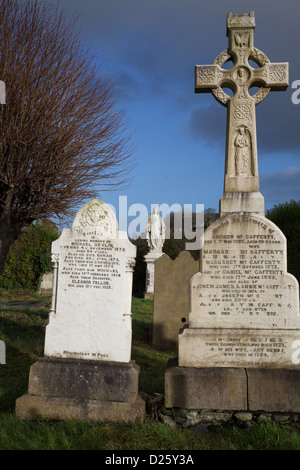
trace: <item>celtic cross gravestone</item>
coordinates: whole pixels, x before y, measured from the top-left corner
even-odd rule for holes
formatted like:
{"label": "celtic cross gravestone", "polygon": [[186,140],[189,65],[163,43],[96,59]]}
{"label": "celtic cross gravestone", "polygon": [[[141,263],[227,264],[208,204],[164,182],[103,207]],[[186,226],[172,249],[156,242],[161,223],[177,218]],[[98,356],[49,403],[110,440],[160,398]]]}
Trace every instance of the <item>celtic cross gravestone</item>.
{"label": "celtic cross gravestone", "polygon": [[[219,54],[212,65],[196,65],[195,70],[195,93],[211,92],[218,102],[227,107],[227,134],[225,160],[224,194],[220,202],[220,209],[221,215],[231,212],[241,211],[252,212],[255,204],[255,212],[264,213],[264,205],[263,198],[259,192],[259,187],[255,107],[264,100],[270,91],[286,90],[288,83],[288,63],[272,63],[266,55],[254,46],[254,34],[255,22],[254,11],[247,15],[233,15],[229,13],[227,17],[227,35],[229,39],[229,47]],[[232,68],[228,69],[221,68],[229,61],[233,62]],[[252,97],[249,92],[252,87],[260,87]],[[233,94],[229,96],[222,88],[230,88]],[[252,67],[249,63],[255,63],[258,67]],[[243,197],[236,195],[243,192]],[[247,198],[246,193],[250,193]]]}
{"label": "celtic cross gravestone", "polygon": [[[287,272],[286,238],[279,228],[264,216],[263,198],[259,191],[256,140],[255,106],[262,101],[270,90],[284,90],[288,84],[288,63],[271,63],[265,55],[253,46],[254,15],[252,11],[249,15],[227,15],[227,30],[229,38],[229,48],[218,56],[213,65],[196,67],[196,91],[211,91],[218,100],[228,107],[226,154],[224,193],[220,202],[220,217],[206,229],[200,255],[199,272],[193,275],[190,281],[190,306],[188,322],[178,335],[178,362],[168,367],[165,378],[166,386],[166,406],[176,408],[285,412],[300,412],[299,388],[300,384],[300,332],[299,287],[297,279]],[[250,97],[249,90],[253,85],[261,87],[257,93]],[[231,88],[234,94],[231,98],[222,90],[222,86]],[[234,66],[230,69],[220,68],[231,58]],[[249,60],[255,61],[260,68],[251,67]]]}

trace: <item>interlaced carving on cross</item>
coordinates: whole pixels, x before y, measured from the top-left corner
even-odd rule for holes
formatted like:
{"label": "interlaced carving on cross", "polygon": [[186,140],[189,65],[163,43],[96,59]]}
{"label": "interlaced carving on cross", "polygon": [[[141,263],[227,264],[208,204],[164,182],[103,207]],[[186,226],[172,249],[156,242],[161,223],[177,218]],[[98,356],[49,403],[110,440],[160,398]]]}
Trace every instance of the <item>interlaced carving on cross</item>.
{"label": "interlaced carving on cross", "polygon": [[[258,181],[256,133],[255,106],[265,99],[270,91],[286,90],[288,83],[288,63],[271,63],[267,56],[253,45],[255,23],[254,12],[250,12],[249,15],[227,15],[227,35],[229,39],[229,47],[218,55],[212,65],[195,66],[195,93],[212,92],[217,101],[228,108],[227,117],[227,133],[225,179],[225,191],[238,192],[258,191]],[[234,63],[231,69],[221,68],[230,60]],[[249,93],[250,87],[260,87],[252,97]],[[232,90],[233,96],[228,95],[222,88],[228,88]],[[260,67],[254,68],[249,64],[249,60],[253,61]]]}

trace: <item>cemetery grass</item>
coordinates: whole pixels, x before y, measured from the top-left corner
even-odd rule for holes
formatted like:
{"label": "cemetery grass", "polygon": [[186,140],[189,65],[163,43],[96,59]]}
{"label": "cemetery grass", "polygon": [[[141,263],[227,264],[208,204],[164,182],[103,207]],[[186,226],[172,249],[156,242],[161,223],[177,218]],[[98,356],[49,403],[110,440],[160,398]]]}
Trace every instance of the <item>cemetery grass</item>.
{"label": "cemetery grass", "polygon": [[[48,318],[49,308],[0,308],[0,339],[6,343],[6,365],[0,365],[0,450],[212,450],[300,450],[300,431],[297,427],[279,425],[271,422],[255,424],[248,427],[228,426],[213,426],[203,435],[196,433],[191,429],[172,429],[159,420],[159,416],[155,412],[147,415],[144,423],[135,425],[90,423],[75,421],[36,421],[30,422],[19,420],[14,414],[15,400],[27,391],[29,368],[43,353],[44,333]],[[151,345],[151,339],[153,304],[151,300],[133,298],[132,312],[133,316],[133,337],[132,358],[141,366],[140,383],[141,396],[145,399],[164,395],[164,374],[167,361],[176,355],[176,351],[157,351]],[[9,300],[20,300],[16,295],[12,298],[8,295]],[[31,294],[26,294],[25,299],[29,300]]]}

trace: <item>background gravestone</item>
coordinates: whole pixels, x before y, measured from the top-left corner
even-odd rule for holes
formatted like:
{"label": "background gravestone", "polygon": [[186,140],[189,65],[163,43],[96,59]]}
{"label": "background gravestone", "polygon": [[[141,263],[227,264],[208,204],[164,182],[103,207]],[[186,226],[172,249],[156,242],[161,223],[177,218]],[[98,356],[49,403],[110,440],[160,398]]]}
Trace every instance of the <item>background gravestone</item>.
{"label": "background gravestone", "polygon": [[182,251],[175,260],[171,260],[168,255],[165,254],[156,261],[155,266],[155,286],[154,305],[153,328],[153,346],[158,349],[176,349],[178,345],[178,333],[188,320],[189,310],[189,279],[199,270],[199,261],[195,261],[188,251]]}
{"label": "background gravestone", "polygon": [[43,274],[39,287],[38,292],[45,295],[50,294],[52,293],[53,275],[53,274],[54,273],[51,272]]}
{"label": "background gravestone", "polygon": [[136,252],[136,247],[129,242],[126,232],[119,232],[115,215],[107,205],[96,199],[86,204],[77,214],[71,229],[64,229],[60,237],[52,243],[52,259],[54,264],[52,300],[49,322],[46,328],[44,356],[30,368],[28,392],[16,401],[16,412],[21,418],[30,419],[34,417],[49,418],[68,418],[89,419],[103,421],[117,421],[134,422],[143,418],[144,403],[138,396],[139,367],[131,360],[131,342],[132,338],[131,315],[132,275]]}

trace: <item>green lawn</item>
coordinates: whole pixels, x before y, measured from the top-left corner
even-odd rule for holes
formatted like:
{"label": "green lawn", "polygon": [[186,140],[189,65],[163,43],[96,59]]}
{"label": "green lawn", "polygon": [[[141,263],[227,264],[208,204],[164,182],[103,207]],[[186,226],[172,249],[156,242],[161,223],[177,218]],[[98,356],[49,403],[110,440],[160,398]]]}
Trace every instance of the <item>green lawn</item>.
{"label": "green lawn", "polygon": [[[28,422],[17,419],[14,414],[15,399],[27,391],[28,377],[31,364],[43,355],[44,332],[48,319],[48,308],[13,309],[1,308],[0,313],[0,339],[6,343],[6,365],[0,365],[0,450],[80,450],[176,450],[230,450],[265,449],[300,450],[300,431],[289,426],[283,426],[273,423],[254,424],[248,428],[241,428],[234,426],[218,426],[210,429],[208,434],[204,436],[197,434],[191,429],[171,429],[150,415],[146,417],[145,422],[141,425],[107,424],[72,421],[44,421]],[[149,396],[164,393],[164,373],[168,359],[176,356],[176,351],[157,351],[151,345],[153,301],[134,298],[132,306],[133,332],[132,358],[140,365],[140,392]]]}

